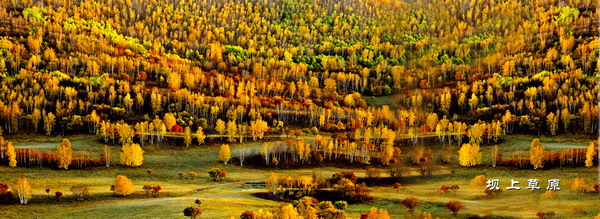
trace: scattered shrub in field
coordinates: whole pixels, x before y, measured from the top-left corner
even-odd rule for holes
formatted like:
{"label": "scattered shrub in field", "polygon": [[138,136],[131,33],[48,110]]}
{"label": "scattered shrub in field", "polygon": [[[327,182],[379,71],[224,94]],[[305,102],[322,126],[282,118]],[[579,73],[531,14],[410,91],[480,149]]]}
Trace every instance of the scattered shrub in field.
{"label": "scattered shrub in field", "polygon": [[449,187],[445,185],[441,185],[439,189],[442,193],[443,194],[447,193],[449,189]]}
{"label": "scattered shrub in field", "polygon": [[557,193],[553,190],[549,190],[547,191],[541,195],[541,199],[548,200],[552,200],[557,198],[558,197]]}
{"label": "scattered shrub in field", "polygon": [[585,180],[581,177],[575,177],[577,178],[573,179],[570,185],[571,191],[581,193],[581,192],[585,192],[587,189],[587,184]]}
{"label": "scattered shrub in field", "polygon": [[455,192],[460,188],[458,185],[450,185],[449,188],[450,191]]}
{"label": "scattered shrub in field", "polygon": [[375,168],[369,168],[368,170],[367,168],[366,174],[368,178],[375,179],[379,179],[381,176],[381,171],[379,169]]}
{"label": "scattered shrub in field", "polygon": [[585,214],[585,210],[584,212],[582,205],[576,204],[571,204],[566,210],[567,214],[574,215],[578,215]]}
{"label": "scattered shrub in field", "polygon": [[336,183],[343,178],[345,178],[349,180],[353,183],[356,183],[358,179],[358,177],[353,173],[355,172],[348,171],[346,172],[339,172],[334,174],[332,179],[332,183]]}
{"label": "scattered shrub in field", "polygon": [[153,186],[149,185],[145,185],[141,188],[144,190],[145,190],[147,196],[149,196],[153,189]]}
{"label": "scattered shrub in field", "polygon": [[342,201],[337,201],[333,204],[336,209],[341,210],[345,210],[347,208],[348,204],[346,201],[340,200]]}
{"label": "scattered shrub in field", "polygon": [[420,200],[417,199],[413,197],[408,197],[401,201],[401,203],[402,205],[408,208],[409,208],[409,212],[413,213],[414,209],[415,208],[420,204]]}
{"label": "scattered shrub in field", "polygon": [[84,200],[84,198],[89,196],[89,190],[87,186],[83,185],[82,185],[71,186],[70,190],[77,199],[77,200],[82,201]]}
{"label": "scattered shrub in field", "polygon": [[194,177],[196,177],[199,175],[195,172],[189,172],[188,174],[192,180],[196,178]]}
{"label": "scattered shrub in field", "polygon": [[201,215],[202,214],[202,210],[200,208],[192,206],[188,206],[190,207],[185,208],[183,212],[185,217],[186,216],[187,216],[193,219],[194,219]]}
{"label": "scattered shrub in field", "polygon": [[550,218],[552,218],[555,214],[555,212],[554,211],[550,211],[544,212],[540,211],[536,213],[536,216],[541,219]]}
{"label": "scattered shrub in field", "polygon": [[452,200],[450,201],[444,205],[444,208],[449,210],[452,211],[453,215],[456,216],[460,210],[464,208],[464,206],[461,201],[456,200]]}
{"label": "scattered shrub in field", "polygon": [[397,194],[399,191],[399,190],[402,186],[400,183],[396,182],[395,184],[394,182],[393,188],[397,190]]}
{"label": "scattered shrub in field", "polygon": [[389,173],[392,178],[397,178],[402,176],[403,169],[401,168],[403,167],[398,166],[394,166],[389,169]]}
{"label": "scattered shrub in field", "polygon": [[498,189],[490,190],[489,188],[485,188],[487,189],[484,189],[484,194],[486,194],[488,198],[494,196],[503,192],[503,190],[502,189]]}
{"label": "scattered shrub in field", "polygon": [[222,180],[226,177],[226,173],[225,171],[220,169],[221,168],[212,168],[212,169],[208,171],[209,175],[213,180],[213,181]]}
{"label": "scattered shrub in field", "polygon": [[122,175],[118,175],[116,178],[114,186],[114,191],[116,195],[120,195],[125,196],[129,195],[133,193],[133,183],[127,177]]}
{"label": "scattered shrub in field", "polygon": [[486,183],[486,179],[485,175],[481,175],[477,176],[470,181],[469,186],[470,188],[477,189],[485,187]]}
{"label": "scattered shrub in field", "polygon": [[13,200],[12,193],[9,191],[7,190],[9,189],[8,185],[1,183],[0,184],[0,204],[8,204],[12,202]]}
{"label": "scattered shrub in field", "polygon": [[58,203],[59,201],[60,203],[60,199],[63,197],[63,193],[59,191],[55,192],[55,197]]}
{"label": "scattered shrub in field", "polygon": [[159,196],[159,192],[163,189],[162,188],[160,185],[157,185],[152,188],[153,190],[153,196],[157,197]]}
{"label": "scattered shrub in field", "polygon": [[154,170],[150,169],[146,172],[150,175],[154,175],[155,174]]}
{"label": "scattered shrub in field", "polygon": [[374,207],[372,207],[368,213],[364,213],[361,215],[361,219],[389,219],[390,217],[387,210],[383,209],[378,209]]}

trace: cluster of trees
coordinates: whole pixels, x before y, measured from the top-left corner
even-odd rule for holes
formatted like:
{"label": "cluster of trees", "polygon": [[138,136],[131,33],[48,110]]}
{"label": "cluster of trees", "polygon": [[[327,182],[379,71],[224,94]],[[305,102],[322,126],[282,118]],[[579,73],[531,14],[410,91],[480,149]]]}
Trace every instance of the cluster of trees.
{"label": "cluster of trees", "polygon": [[[16,199],[21,204],[27,204],[33,197],[32,183],[28,178],[20,177],[14,182],[11,193],[7,184],[0,183],[0,203],[7,204],[11,203]],[[119,174],[116,178],[114,185],[111,185],[111,191],[114,191],[115,195],[124,196],[130,195],[133,191],[133,183],[126,177]],[[79,184],[70,187],[69,190],[72,192],[74,199],[81,201],[90,196],[88,186]],[[54,194],[56,201],[60,201],[63,197],[63,193],[57,190]],[[162,187],[159,185],[153,187],[156,196]],[[45,191],[48,195],[49,198],[50,196],[51,189],[45,189]]]}
{"label": "cluster of trees", "polygon": [[364,183],[357,183],[358,178],[354,174],[353,172],[341,172],[336,174],[329,180],[323,178],[316,174],[312,176],[301,176],[296,178],[288,176],[280,176],[275,173],[269,173],[266,178],[266,187],[270,195],[278,197],[282,199],[288,199],[292,197],[313,196],[327,198],[328,200],[337,198],[344,201],[353,202],[362,201],[370,199],[369,193],[370,191]]}
{"label": "cluster of trees", "polygon": [[329,201],[321,201],[309,196],[305,196],[293,202],[290,204],[285,204],[281,206],[273,212],[260,210],[258,211],[246,210],[240,215],[240,219],[248,219],[271,218],[334,218],[343,219],[347,218],[345,211],[344,211],[347,206],[347,203],[340,201],[333,203]]}
{"label": "cluster of trees", "polygon": [[11,167],[21,166],[25,167],[30,166],[36,166],[41,167],[45,165],[51,167],[62,169],[75,168],[80,169],[88,167],[99,166],[109,162],[105,158],[107,153],[102,153],[99,157],[99,159],[93,159],[94,155],[84,151],[74,151],[71,146],[71,143],[69,139],[63,139],[54,151],[42,151],[30,148],[19,148],[15,149],[12,143],[0,136],[0,163],[4,163]]}
{"label": "cluster of trees", "polygon": [[[590,2],[511,2],[504,4],[474,1],[466,5],[460,1],[438,2],[345,1],[334,4],[328,1],[252,1],[245,3],[229,0],[221,2],[180,3],[161,0],[156,2],[139,2],[135,1],[94,3],[87,1],[66,4],[60,1],[51,1],[42,6],[29,1],[5,2],[0,5],[0,15],[9,18],[0,35],[0,75],[3,79],[0,98],[0,119],[9,134],[23,129],[46,134],[97,131],[100,121],[125,121],[131,124],[152,122],[155,116],[176,119],[165,128],[169,132],[174,127],[198,127],[228,135],[229,140],[249,132],[257,139],[269,130],[268,123],[305,124],[329,130],[353,130],[357,127],[378,127],[383,124],[400,133],[418,133],[434,130],[443,133],[449,128],[429,122],[428,115],[447,116],[454,122],[467,115],[491,123],[496,130],[500,120],[506,132],[536,130],[553,134],[580,130],[593,134],[597,127],[596,81],[593,76],[597,66],[596,10],[591,10]],[[384,107],[368,107],[362,95],[387,94],[400,91],[399,104],[407,107],[395,113]],[[154,126],[154,132],[164,132],[162,126]],[[532,29],[539,37],[529,34]],[[88,10],[92,6],[101,10]]]}
{"label": "cluster of trees", "polygon": [[[562,167],[563,165],[580,166],[584,166],[590,168],[597,165],[598,157],[598,145],[596,141],[591,141],[586,149],[580,148],[572,148],[557,152],[552,152],[542,145],[539,139],[533,139],[529,150],[528,154],[521,156],[521,153],[515,152],[519,158],[502,159],[502,154],[496,146],[492,149],[491,154],[492,166],[496,167],[496,164],[520,168],[527,168],[531,167],[535,169],[549,167]],[[467,143],[462,145],[459,151],[459,164],[463,166],[475,166],[481,164],[482,154],[480,147],[478,143]]]}
{"label": "cluster of trees", "polygon": [[[41,166],[43,165],[54,166],[60,169],[68,169],[69,167],[82,168],[104,165],[109,166],[111,157],[107,146],[100,155],[98,160],[92,159],[92,155],[87,152],[77,152],[73,150],[70,140],[65,138],[57,147],[55,151],[49,152],[45,152],[29,148],[14,149],[12,142],[6,140],[0,135],[0,161],[7,164],[11,167],[16,167],[18,164],[22,166]],[[138,143],[123,143],[120,156],[121,164],[134,167],[142,165],[143,161],[143,151]]]}

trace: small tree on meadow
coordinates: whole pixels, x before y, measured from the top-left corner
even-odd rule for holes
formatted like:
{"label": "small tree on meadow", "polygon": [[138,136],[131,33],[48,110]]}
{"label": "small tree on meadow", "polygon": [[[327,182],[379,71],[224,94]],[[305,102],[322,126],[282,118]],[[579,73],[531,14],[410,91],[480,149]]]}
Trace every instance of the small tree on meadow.
{"label": "small tree on meadow", "polygon": [[83,185],[82,185],[71,186],[70,190],[76,198],[77,200],[82,201],[84,200],[84,198],[89,196],[89,190],[87,186]]}
{"label": "small tree on meadow", "polygon": [[185,208],[183,212],[185,217],[186,216],[187,216],[193,219],[194,219],[201,215],[202,214],[202,210],[198,207],[190,206],[186,208]]}
{"label": "small tree on meadow", "polygon": [[534,169],[543,168],[544,166],[544,161],[546,154],[546,150],[544,146],[540,143],[539,139],[533,139],[530,150],[530,159],[531,163],[534,167]]}
{"label": "small tree on meadow", "polygon": [[597,145],[596,147],[596,142],[592,141],[593,142],[590,142],[588,147],[586,151],[586,155],[585,166],[589,168],[593,167],[594,163],[594,157],[597,156],[597,149],[596,151]]}
{"label": "small tree on meadow", "polygon": [[14,193],[15,191],[19,200],[20,204],[27,204],[28,202],[32,197],[32,189],[31,182],[26,178],[22,177],[18,179],[17,179],[14,186],[13,187]]}
{"label": "small tree on meadow", "polygon": [[230,148],[228,144],[225,144],[221,145],[219,153],[219,161],[224,162],[225,166],[227,163],[231,158],[231,153]]}
{"label": "small tree on meadow", "polygon": [[63,197],[63,193],[59,191],[55,192],[55,197],[58,203],[59,201],[60,203],[60,199]]}
{"label": "small tree on meadow", "polygon": [[125,196],[129,195],[133,193],[133,184],[127,177],[122,175],[118,175],[116,178],[114,186],[114,191],[116,195],[120,195]]}
{"label": "small tree on meadow", "polygon": [[453,216],[457,216],[458,212],[462,209],[465,207],[464,206],[461,201],[456,200],[452,200],[450,201],[444,205],[444,208],[449,210],[453,212]]}
{"label": "small tree on meadow", "polygon": [[417,199],[413,197],[408,197],[401,201],[401,203],[402,205],[408,208],[410,213],[413,213],[415,208],[420,204],[420,201]]}
{"label": "small tree on meadow", "polygon": [[71,145],[71,143],[69,139],[63,139],[61,144],[57,147],[56,155],[58,163],[58,167],[61,168],[68,169],[68,168],[72,161],[72,157],[73,151]]}

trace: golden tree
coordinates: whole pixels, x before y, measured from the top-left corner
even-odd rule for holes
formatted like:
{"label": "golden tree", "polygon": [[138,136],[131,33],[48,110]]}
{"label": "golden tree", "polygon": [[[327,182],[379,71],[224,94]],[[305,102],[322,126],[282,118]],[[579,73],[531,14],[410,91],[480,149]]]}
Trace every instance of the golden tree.
{"label": "golden tree", "polygon": [[28,202],[32,197],[32,187],[31,183],[27,178],[21,177],[16,180],[14,187],[13,185],[13,189],[19,199],[20,204],[27,204]]}
{"label": "golden tree", "polygon": [[531,147],[529,152],[530,156],[530,161],[534,168],[535,169],[544,167],[544,161],[546,154],[546,150],[544,146],[540,143],[539,139],[533,139],[531,143]]}
{"label": "golden tree", "polygon": [[551,112],[547,115],[546,119],[547,118],[548,129],[550,130],[551,134],[552,135],[556,135],[556,131],[558,130],[558,120],[559,118],[552,112]]}
{"label": "golden tree", "polygon": [[237,133],[237,126],[235,122],[230,120],[231,121],[227,122],[227,131],[228,139],[231,140],[232,140]]}
{"label": "golden tree", "polygon": [[390,217],[387,210],[383,209],[378,209],[374,207],[372,207],[368,213],[362,215],[366,215],[365,219],[390,219]]}
{"label": "golden tree", "polygon": [[[13,168],[17,166],[16,153],[13,145],[12,142],[8,141],[7,144],[6,154],[8,157],[9,162],[9,166]],[[2,144],[1,141],[0,144]]]}
{"label": "golden tree", "polygon": [[135,132],[133,127],[126,123],[121,123],[123,124],[117,124],[116,129],[117,132],[119,136],[119,142],[122,144],[129,144],[133,142],[133,139],[135,135]]}
{"label": "golden tree", "polygon": [[571,182],[570,187],[573,192],[584,192],[589,188],[587,188],[588,186],[584,178],[580,177],[575,177]]}
{"label": "golden tree", "polygon": [[278,210],[274,213],[274,218],[278,218],[295,219],[302,219],[303,217],[299,215],[295,208],[290,204],[287,204],[280,206]]}
{"label": "golden tree", "polygon": [[135,144],[125,143],[127,144],[123,144],[122,149],[120,156],[121,164],[132,167],[141,166],[143,162],[143,155],[144,151],[142,149],[139,144]]}
{"label": "golden tree", "polygon": [[61,144],[57,147],[56,155],[58,163],[58,167],[61,168],[68,169],[68,166],[71,165],[73,152],[70,141],[69,139],[63,139]]}
{"label": "golden tree", "polygon": [[468,167],[477,165],[481,163],[482,157],[479,144],[477,143],[465,143],[467,144],[463,144],[459,151],[459,162],[461,166],[466,166]]}
{"label": "golden tree", "polygon": [[590,168],[591,167],[594,165],[594,157],[597,156],[596,143],[596,142],[591,141],[593,142],[590,142],[588,147],[586,151],[586,159],[585,163],[586,167]]}
{"label": "golden tree", "polygon": [[204,134],[203,129],[203,128],[199,126],[196,132],[196,137],[199,144],[203,144],[206,137]]}
{"label": "golden tree", "polygon": [[188,126],[187,125],[184,129],[184,134],[183,139],[184,137],[184,142],[186,145],[186,147],[189,147],[190,143],[191,145],[192,139],[191,128]]}
{"label": "golden tree", "polygon": [[218,119],[215,125],[215,131],[216,131],[221,135],[221,139],[226,129],[226,125],[224,121],[220,119]]}
{"label": "golden tree", "polygon": [[163,116],[163,121],[167,129],[168,130],[172,130],[172,128],[175,124],[176,126],[176,120],[175,116],[171,113],[165,113],[164,118]]}
{"label": "golden tree", "polygon": [[229,161],[231,157],[231,153],[230,148],[228,144],[222,144],[219,151],[219,161],[222,161],[226,165],[228,161]]}
{"label": "golden tree", "polygon": [[116,195],[120,195],[125,196],[129,195],[133,193],[133,183],[125,176],[121,175],[117,175],[114,186],[114,191]]}
{"label": "golden tree", "polygon": [[44,128],[46,135],[51,135],[54,125],[55,121],[55,117],[53,113],[51,112],[44,117]]}
{"label": "golden tree", "polygon": [[276,192],[278,187],[279,187],[279,175],[275,173],[272,172],[267,175],[265,183],[268,190],[272,195],[275,195]]}

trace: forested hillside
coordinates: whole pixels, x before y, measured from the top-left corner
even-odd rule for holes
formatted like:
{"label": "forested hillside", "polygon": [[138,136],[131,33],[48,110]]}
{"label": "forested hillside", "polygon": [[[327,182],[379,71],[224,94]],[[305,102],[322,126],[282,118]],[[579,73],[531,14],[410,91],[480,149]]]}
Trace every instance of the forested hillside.
{"label": "forested hillside", "polygon": [[[448,129],[447,124],[426,124],[427,113],[434,112],[440,118],[463,121],[500,121],[507,131],[550,133],[580,132],[593,133],[597,130],[597,75],[598,49],[596,1],[363,1],[251,1],[208,0],[202,1],[2,1],[0,11],[0,69],[2,84],[0,99],[1,119],[6,133],[29,132],[56,134],[79,132],[90,123],[124,120],[129,123],[149,121],[166,113],[175,113],[178,125],[212,127],[218,119],[244,125],[261,118],[271,125],[274,121],[329,129],[350,130],[363,127],[385,125],[401,133]],[[398,108],[372,108],[365,101],[364,96],[397,94]]]}

